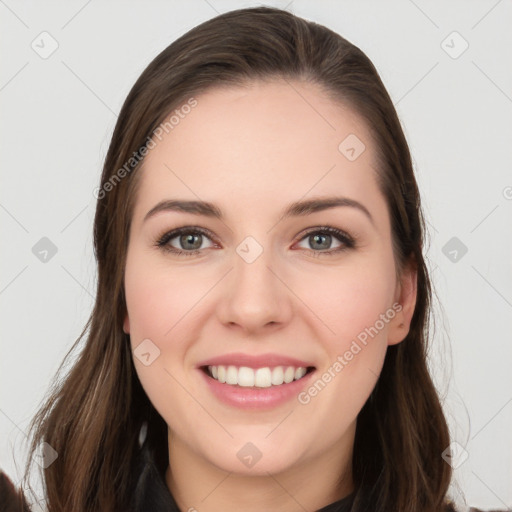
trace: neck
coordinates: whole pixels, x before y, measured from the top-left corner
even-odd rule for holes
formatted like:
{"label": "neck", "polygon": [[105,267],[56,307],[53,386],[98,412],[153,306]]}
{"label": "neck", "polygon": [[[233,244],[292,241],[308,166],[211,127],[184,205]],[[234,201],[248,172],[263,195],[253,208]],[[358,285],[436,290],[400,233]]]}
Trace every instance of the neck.
{"label": "neck", "polygon": [[166,472],[167,485],[181,511],[224,512],[243,510],[247,512],[259,512],[263,510],[271,510],[277,512],[302,512],[306,510],[318,510],[349,495],[354,489],[352,477],[352,458],[355,427],[355,421],[339,441],[326,452],[304,460],[278,473],[263,475],[247,475],[224,471],[196,453],[174,436],[169,436],[169,458],[170,464]]}

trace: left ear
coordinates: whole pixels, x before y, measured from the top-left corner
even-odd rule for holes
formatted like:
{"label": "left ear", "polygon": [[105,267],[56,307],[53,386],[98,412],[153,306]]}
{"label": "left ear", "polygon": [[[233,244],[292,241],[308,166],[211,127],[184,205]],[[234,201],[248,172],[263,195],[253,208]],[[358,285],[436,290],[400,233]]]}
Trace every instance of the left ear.
{"label": "left ear", "polygon": [[403,341],[409,332],[411,320],[414,313],[417,296],[417,270],[413,260],[409,260],[405,266],[401,274],[400,281],[397,283],[395,295],[395,303],[397,306],[392,308],[396,311],[396,314],[389,324],[388,337],[388,345],[394,345]]}

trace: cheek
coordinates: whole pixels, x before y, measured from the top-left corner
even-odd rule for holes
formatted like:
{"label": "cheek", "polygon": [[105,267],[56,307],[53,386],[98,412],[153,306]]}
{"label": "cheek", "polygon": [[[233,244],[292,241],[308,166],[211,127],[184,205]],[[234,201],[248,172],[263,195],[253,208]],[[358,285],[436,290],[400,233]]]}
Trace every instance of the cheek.
{"label": "cheek", "polygon": [[376,259],[362,264],[345,265],[335,269],[329,269],[328,273],[324,272],[321,279],[316,276],[310,275],[303,282],[304,288],[301,296],[307,297],[307,304],[329,329],[325,329],[326,339],[331,340],[331,349],[342,349],[360,334],[365,332],[377,322],[379,330],[384,336],[387,331],[388,322],[383,325],[380,319],[382,314],[386,314],[392,306],[396,282],[393,265],[387,258]]}
{"label": "cheek", "polygon": [[153,338],[161,343],[170,337],[177,330],[173,326],[178,326],[186,317],[188,321],[189,314],[193,314],[193,306],[204,293],[204,280],[189,272],[171,271],[167,268],[145,256],[134,253],[127,261],[125,277],[125,288],[127,308],[130,321],[130,334],[133,339]]}
{"label": "cheek", "polygon": [[308,296],[317,309],[315,312],[329,329],[323,328],[321,340],[327,356],[323,367],[319,369],[317,380],[299,397],[299,403],[305,404],[314,420],[320,422],[322,418],[329,417],[330,426],[324,429],[326,445],[333,440],[328,436],[334,436],[356,418],[374,387],[382,368],[387,349],[387,333],[390,321],[395,315],[393,304],[395,282],[394,267],[383,259],[374,261],[372,265],[348,265],[323,281],[326,285],[312,287],[312,282],[306,283],[311,292]]}
{"label": "cheek", "polygon": [[[135,252],[128,257],[125,276],[125,293],[130,326],[130,339],[135,369],[141,384],[154,407],[169,424],[173,417],[181,410],[194,407],[193,401],[180,384],[187,381],[183,365],[187,347],[180,339],[190,326],[189,320],[193,315],[193,311],[186,313],[197,300],[198,292],[188,287],[178,272],[167,272],[149,259],[141,257]],[[148,352],[150,357],[143,358]]]}
{"label": "cheek", "polygon": [[[130,339],[135,368],[143,387],[156,408],[164,417],[173,405],[169,403],[168,396],[176,397],[172,404],[178,405],[182,401],[189,405],[190,397],[177,382],[185,383],[190,376],[187,373],[187,354],[192,340],[197,338],[202,325],[198,318],[202,311],[200,300],[215,283],[216,276],[203,274],[199,271],[179,271],[150,258],[141,251],[134,250],[127,260],[124,284],[130,329]],[[151,352],[151,364],[146,366],[138,353]]]}

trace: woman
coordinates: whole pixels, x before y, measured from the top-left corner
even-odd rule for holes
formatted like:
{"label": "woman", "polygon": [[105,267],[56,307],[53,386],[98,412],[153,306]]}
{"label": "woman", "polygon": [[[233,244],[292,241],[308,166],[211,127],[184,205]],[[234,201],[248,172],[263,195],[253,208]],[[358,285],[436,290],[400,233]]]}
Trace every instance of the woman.
{"label": "woman", "polygon": [[187,32],[156,57],[133,86],[120,112],[98,189],[94,233],[99,283],[94,309],[81,337],[87,340],[72,369],[34,419],[32,453],[45,441],[44,476],[49,511],[141,510],[424,511],[454,510],[447,497],[452,470],[441,455],[451,445],[447,424],[426,363],[431,290],[423,255],[423,218],[408,146],[391,100],[374,67],[363,52],[334,32],[281,10],[263,7],[227,12]]}

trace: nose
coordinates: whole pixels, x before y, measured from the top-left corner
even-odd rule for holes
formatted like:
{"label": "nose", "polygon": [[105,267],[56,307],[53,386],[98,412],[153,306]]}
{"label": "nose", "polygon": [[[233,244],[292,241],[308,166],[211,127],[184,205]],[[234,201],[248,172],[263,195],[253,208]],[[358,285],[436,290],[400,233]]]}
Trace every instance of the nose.
{"label": "nose", "polygon": [[260,331],[267,333],[273,329],[280,329],[289,322],[292,316],[292,300],[293,294],[286,282],[285,270],[278,263],[277,258],[273,258],[269,250],[264,250],[255,261],[246,260],[237,253],[234,254],[233,263],[233,268],[225,278],[217,311],[218,318],[223,324],[231,328],[237,327],[246,334],[256,334]]}

